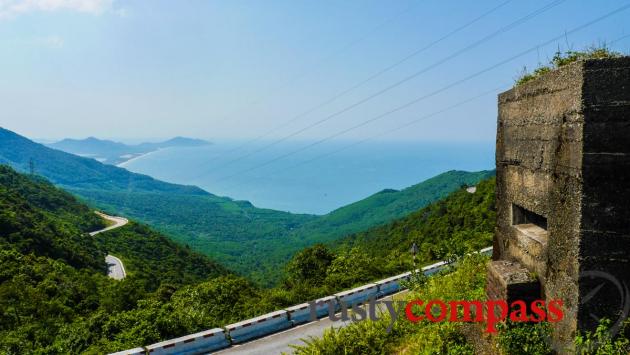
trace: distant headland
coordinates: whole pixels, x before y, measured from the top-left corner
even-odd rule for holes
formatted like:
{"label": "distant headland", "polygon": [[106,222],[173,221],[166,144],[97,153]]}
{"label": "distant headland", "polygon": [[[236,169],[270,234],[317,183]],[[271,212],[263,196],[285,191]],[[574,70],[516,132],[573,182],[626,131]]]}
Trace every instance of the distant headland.
{"label": "distant headland", "polygon": [[120,165],[130,160],[155,151],[166,148],[179,147],[196,147],[210,145],[213,143],[204,140],[184,137],[177,137],[161,142],[147,142],[134,145],[130,145],[115,141],[99,139],[94,137],[89,137],[84,139],[64,139],[54,143],[48,144],[49,147],[77,155],[92,158],[106,164],[116,165]]}

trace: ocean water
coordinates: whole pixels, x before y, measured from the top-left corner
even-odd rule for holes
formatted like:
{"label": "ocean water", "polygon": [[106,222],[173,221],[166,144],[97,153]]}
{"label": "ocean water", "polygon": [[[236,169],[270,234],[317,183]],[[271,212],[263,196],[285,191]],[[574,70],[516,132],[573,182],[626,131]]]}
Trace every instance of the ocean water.
{"label": "ocean water", "polygon": [[[258,207],[301,213],[323,214],[371,195],[386,188],[402,189],[449,170],[477,171],[494,168],[494,142],[455,143],[399,142],[373,142],[353,145],[354,142],[345,141],[322,144],[306,149],[311,142],[295,142],[279,144],[270,148],[262,149],[270,142],[261,142],[240,147],[244,142],[217,143],[210,146],[197,148],[171,148],[157,151],[124,163],[123,167],[134,172],[146,174],[162,180],[182,184],[196,185],[214,194],[240,200],[248,200]],[[302,149],[299,153],[290,153]]]}

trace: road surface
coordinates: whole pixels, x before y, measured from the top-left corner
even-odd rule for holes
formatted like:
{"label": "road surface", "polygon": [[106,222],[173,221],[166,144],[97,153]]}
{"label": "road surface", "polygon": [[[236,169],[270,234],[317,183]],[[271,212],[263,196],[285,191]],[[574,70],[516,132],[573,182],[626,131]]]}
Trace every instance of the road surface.
{"label": "road surface", "polygon": [[113,224],[103,229],[88,233],[92,236],[117,228],[121,227],[127,224],[128,222],[127,218],[106,215],[106,214],[96,211],[95,213],[104,219],[109,220],[107,221],[113,222]]}
{"label": "road surface", "polygon": [[122,261],[118,258],[112,255],[107,255],[105,259],[108,267],[108,276],[112,278],[117,280],[121,280],[126,277],[126,273]]}
{"label": "road surface", "polygon": [[[122,261],[118,258],[112,255],[108,255],[104,258],[108,267],[108,276],[116,280],[120,280],[126,277],[126,272]],[[122,217],[110,216],[103,213],[97,211],[96,213],[102,218],[114,223],[113,224],[103,229],[88,233],[92,236],[117,228],[121,227],[127,224],[128,220]]]}
{"label": "road surface", "polygon": [[[213,353],[222,355],[233,354],[243,355],[248,354],[253,354],[268,355],[286,353],[293,353],[293,349],[288,345],[306,345],[301,339],[307,339],[311,336],[316,337],[321,337],[326,329],[333,328],[342,328],[352,323],[352,321],[342,322],[344,321],[331,321],[327,316],[317,321],[301,325],[255,340],[240,345],[236,345],[221,351]],[[401,295],[409,291],[405,290],[395,294],[379,299],[380,300],[389,300],[394,299],[399,300]],[[388,313],[385,305],[379,305],[380,312]]]}

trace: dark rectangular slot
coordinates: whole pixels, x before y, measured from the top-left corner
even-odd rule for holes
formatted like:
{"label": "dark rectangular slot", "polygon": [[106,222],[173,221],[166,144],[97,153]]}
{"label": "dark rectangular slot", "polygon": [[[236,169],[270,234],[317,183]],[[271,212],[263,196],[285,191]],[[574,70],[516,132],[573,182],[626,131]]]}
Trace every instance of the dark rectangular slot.
{"label": "dark rectangular slot", "polygon": [[547,218],[544,217],[515,204],[512,204],[512,225],[529,224],[533,224],[547,231]]}

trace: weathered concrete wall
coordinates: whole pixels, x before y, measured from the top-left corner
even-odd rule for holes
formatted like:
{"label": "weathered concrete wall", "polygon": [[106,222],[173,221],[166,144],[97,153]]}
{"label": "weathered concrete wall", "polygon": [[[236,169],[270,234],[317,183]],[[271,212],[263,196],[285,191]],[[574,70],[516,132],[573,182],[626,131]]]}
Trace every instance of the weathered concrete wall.
{"label": "weathered concrete wall", "polygon": [[510,304],[514,301],[520,300],[530,304],[534,301],[541,299],[541,295],[540,284],[534,279],[529,270],[523,267],[519,264],[508,260],[499,260],[490,262],[488,267],[486,293],[491,300],[505,300]]}
{"label": "weathered concrete wall", "polygon": [[[496,158],[497,170],[497,228],[494,241],[494,260],[516,260],[536,274],[547,299],[562,299],[565,304],[565,319],[554,325],[554,339],[558,345],[571,343],[579,323],[581,329],[593,327],[592,308],[598,307],[606,313],[612,310],[601,296],[602,303],[580,305],[580,301],[592,288],[592,283],[579,278],[581,271],[596,269],[609,272],[630,285],[630,234],[628,229],[630,215],[630,58],[603,60],[592,60],[574,63],[510,90],[500,95]],[[547,233],[532,234],[512,224],[512,205],[517,205],[547,219]]]}
{"label": "weathered concrete wall", "polygon": [[[602,61],[588,61],[584,63],[583,106],[585,121],[584,127],[583,164],[583,191],[579,257],[580,271],[585,272],[594,270],[603,271],[630,287],[630,57],[617,59]],[[583,277],[580,281],[580,298],[601,284],[605,285],[597,295],[580,307],[578,315],[578,324],[580,328],[592,328],[595,324],[594,316],[601,317],[603,313],[614,321],[618,318],[615,313],[622,311],[620,294],[614,284],[601,279]]]}

